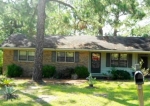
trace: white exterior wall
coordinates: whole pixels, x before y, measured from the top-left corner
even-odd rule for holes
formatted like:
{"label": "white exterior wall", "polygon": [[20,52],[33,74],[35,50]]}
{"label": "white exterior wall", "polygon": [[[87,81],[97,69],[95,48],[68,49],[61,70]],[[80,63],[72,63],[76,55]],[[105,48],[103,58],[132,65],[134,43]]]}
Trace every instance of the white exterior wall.
{"label": "white exterior wall", "polygon": [[[96,76],[103,75],[103,73],[108,73],[108,71],[109,71],[113,68],[111,67],[106,67],[106,52],[101,52],[101,73],[97,74],[92,74],[94,75],[98,75]],[[132,65],[134,68],[134,65],[138,63],[138,54],[136,53],[132,53]],[[124,70],[129,72],[131,75],[132,71],[132,68],[126,68],[116,67],[116,69],[120,70]],[[149,61],[149,65],[150,67],[150,63]],[[150,55],[149,58],[150,60]]]}
{"label": "white exterior wall", "polygon": [[[101,74],[106,73],[112,69],[112,67],[106,67],[106,53],[101,53]],[[125,70],[125,71],[128,71],[131,74],[132,70],[131,68],[121,68],[121,67],[115,67],[116,69],[118,69],[118,70]],[[136,56],[134,54],[132,55],[132,65],[136,63],[136,61],[134,58]],[[134,60],[133,60],[134,59]]]}

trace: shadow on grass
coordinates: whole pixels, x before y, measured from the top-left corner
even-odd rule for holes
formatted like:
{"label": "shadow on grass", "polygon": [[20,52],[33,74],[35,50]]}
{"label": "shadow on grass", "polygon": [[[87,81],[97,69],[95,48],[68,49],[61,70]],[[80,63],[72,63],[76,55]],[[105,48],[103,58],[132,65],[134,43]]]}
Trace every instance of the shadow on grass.
{"label": "shadow on grass", "polygon": [[[80,93],[84,94],[88,96],[89,95],[96,96],[94,95],[96,92],[96,95],[98,98],[101,97],[108,99],[108,102],[104,103],[104,106],[108,104],[113,101],[126,106],[137,106],[138,104],[138,97],[137,92],[136,85],[133,86],[133,84],[128,85],[128,83],[131,83],[131,81],[98,81],[98,83],[94,85],[96,87],[92,88],[90,88],[89,89],[88,84],[83,84],[80,86],[78,86],[66,83],[59,83],[51,84],[47,83],[41,86],[44,88],[42,88],[49,96],[49,94],[53,94],[53,92],[58,92],[71,93],[76,94]],[[150,85],[144,85],[144,92],[147,93],[143,95],[145,95],[144,98],[145,101],[149,101],[150,93],[149,91]],[[37,97],[33,95],[24,93],[22,91],[22,94],[27,96],[31,98],[36,102],[35,100]],[[33,86],[32,84],[24,83],[24,84],[20,86],[28,86],[32,85]],[[69,101],[74,104],[77,101],[71,100]],[[150,103],[148,103],[144,105],[146,106],[150,106]],[[60,104],[65,104],[64,102],[60,101]],[[43,104],[50,106],[50,104],[46,103]],[[106,96],[102,96],[102,94],[106,94]],[[125,87],[121,85],[125,84]],[[40,103],[42,105],[44,101]],[[134,101],[134,103],[131,102]],[[113,83],[114,85],[111,84]]]}
{"label": "shadow on grass", "polygon": [[[35,104],[38,104],[38,106],[51,106],[51,104],[43,100],[43,99],[36,96],[35,97],[33,93],[33,95],[28,93],[24,93],[24,92],[19,91],[18,90],[17,95],[19,95],[19,98],[15,99],[11,100],[13,101],[9,100],[5,100],[1,98],[0,101],[1,104],[0,105],[3,106],[33,106],[34,105],[35,106]],[[24,104],[23,101],[19,99],[22,99],[20,95],[20,94],[27,97],[32,98],[28,101],[24,101],[26,102]]]}
{"label": "shadow on grass", "polygon": [[[125,83],[121,81],[119,81],[117,85],[116,83],[117,86],[114,87],[114,86],[106,88],[110,83],[114,82],[115,81],[110,82],[112,81],[107,82],[105,81],[106,82],[101,81],[100,83],[103,83],[103,84],[100,84],[96,85],[96,83],[94,88],[88,87],[88,83],[86,87],[86,85],[81,87],[82,86],[69,85],[65,84],[67,85],[57,84],[49,84],[49,86],[45,86],[44,88],[46,91],[46,89],[51,91],[51,93],[53,92],[57,92],[72,93],[76,94],[81,93],[87,95],[94,95],[94,93],[97,93],[97,95],[100,95],[99,97],[107,98],[109,102],[105,104],[109,104],[110,101],[113,101],[126,106],[137,106],[138,101],[137,91],[133,86],[129,86],[125,88],[121,87],[123,86],[121,85]],[[101,96],[104,94],[106,94],[106,96]],[[105,83],[106,86],[103,86],[104,83]],[[133,100],[135,103],[132,103]],[[124,82],[127,83],[129,82]],[[135,102],[136,100],[137,102]],[[146,106],[148,106],[147,104]]]}
{"label": "shadow on grass", "polygon": [[[52,106],[47,102],[43,100],[43,99],[28,93],[25,93],[20,91],[19,93],[28,97],[32,98],[32,101],[27,102],[30,104],[30,102],[34,102],[32,104],[36,102],[37,103],[41,105],[42,106]],[[20,106],[22,106],[21,104]]]}

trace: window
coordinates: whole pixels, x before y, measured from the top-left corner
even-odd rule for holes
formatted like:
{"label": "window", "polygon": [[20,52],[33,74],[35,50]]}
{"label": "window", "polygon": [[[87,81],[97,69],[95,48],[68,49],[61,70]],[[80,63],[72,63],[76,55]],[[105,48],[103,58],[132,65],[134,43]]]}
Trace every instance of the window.
{"label": "window", "polygon": [[57,52],[57,62],[74,62],[74,52]]}
{"label": "window", "polygon": [[74,62],[74,53],[72,52],[66,52],[66,62]]}
{"label": "window", "polygon": [[34,61],[35,52],[33,51],[19,51],[19,60],[22,61]]}
{"label": "window", "polygon": [[60,62],[65,62],[65,52],[57,52],[57,61]]}
{"label": "window", "polygon": [[33,51],[28,51],[28,60],[30,61],[34,61],[35,52]]}
{"label": "window", "polygon": [[27,60],[27,52],[25,51],[19,51],[19,60],[23,60],[23,61]]}
{"label": "window", "polygon": [[113,53],[111,55],[111,67],[127,67],[127,54]]}

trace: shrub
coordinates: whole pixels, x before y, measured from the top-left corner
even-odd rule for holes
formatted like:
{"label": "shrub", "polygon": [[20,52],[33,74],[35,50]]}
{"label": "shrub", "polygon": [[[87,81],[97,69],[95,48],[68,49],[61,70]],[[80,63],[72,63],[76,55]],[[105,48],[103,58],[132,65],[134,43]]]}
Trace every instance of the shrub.
{"label": "shrub", "polygon": [[3,63],[3,52],[4,51],[0,50],[0,67],[2,67]]}
{"label": "shrub", "polygon": [[21,67],[14,64],[9,65],[7,67],[7,71],[6,75],[9,77],[20,77],[22,75],[23,71],[23,69]]}
{"label": "shrub", "polygon": [[1,75],[0,76],[0,87],[9,86],[14,86],[15,84],[14,85],[14,80],[10,78],[5,77],[7,76]]}
{"label": "shrub", "polygon": [[0,75],[2,75],[3,74],[2,69],[2,67],[0,67]]}
{"label": "shrub", "polygon": [[131,77],[130,75],[129,72],[122,70],[113,70],[111,71],[112,77],[114,80],[118,80],[116,79],[125,80],[132,78]]}
{"label": "shrub", "polygon": [[43,77],[47,78],[52,77],[53,77],[53,76],[56,71],[56,70],[55,66],[48,65],[44,65],[42,68],[42,73]]}
{"label": "shrub", "polygon": [[84,78],[88,77],[89,73],[87,67],[83,66],[76,66],[75,68],[75,72],[78,76],[80,78]]}
{"label": "shrub", "polygon": [[55,75],[55,78],[62,79],[66,79],[71,78],[71,74],[75,73],[74,72],[74,69],[72,68],[66,68],[66,69],[58,71],[57,72]]}

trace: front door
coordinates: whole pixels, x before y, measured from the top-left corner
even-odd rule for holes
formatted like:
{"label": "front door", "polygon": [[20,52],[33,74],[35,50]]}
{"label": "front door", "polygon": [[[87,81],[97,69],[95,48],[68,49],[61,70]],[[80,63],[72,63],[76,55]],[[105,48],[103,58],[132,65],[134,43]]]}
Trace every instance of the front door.
{"label": "front door", "polygon": [[101,70],[101,54],[100,53],[92,52],[91,55],[91,73],[100,73],[101,72],[100,68]]}
{"label": "front door", "polygon": [[139,62],[142,58],[143,62],[142,67],[143,68],[147,69],[148,67],[148,56],[139,56]]}

